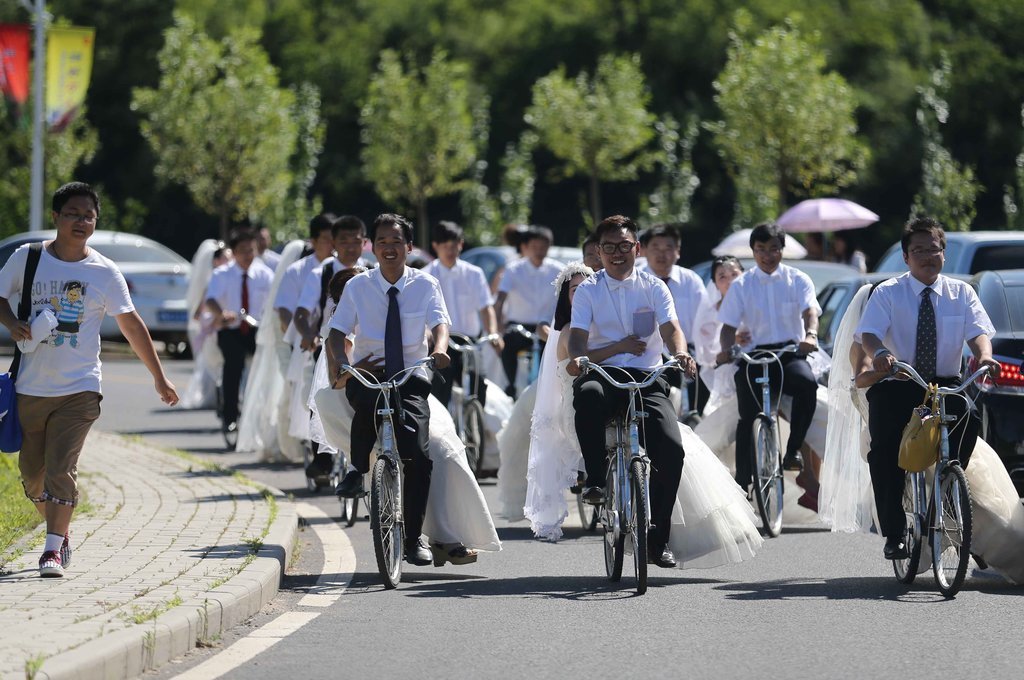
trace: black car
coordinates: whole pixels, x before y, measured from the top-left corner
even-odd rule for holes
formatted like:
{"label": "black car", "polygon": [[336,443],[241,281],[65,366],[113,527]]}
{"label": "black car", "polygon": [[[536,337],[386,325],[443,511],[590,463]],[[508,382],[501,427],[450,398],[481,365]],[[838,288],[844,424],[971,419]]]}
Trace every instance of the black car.
{"label": "black car", "polygon": [[[1010,474],[1020,494],[1024,495],[1024,400],[1024,376],[1021,371],[1024,357],[1024,269],[998,271],[987,271],[977,274],[971,281],[995,328],[992,340],[994,358],[1001,363],[1001,375],[993,381],[985,381],[974,393],[981,420],[981,435],[999,454]],[[974,360],[969,359],[967,371],[975,370]]]}

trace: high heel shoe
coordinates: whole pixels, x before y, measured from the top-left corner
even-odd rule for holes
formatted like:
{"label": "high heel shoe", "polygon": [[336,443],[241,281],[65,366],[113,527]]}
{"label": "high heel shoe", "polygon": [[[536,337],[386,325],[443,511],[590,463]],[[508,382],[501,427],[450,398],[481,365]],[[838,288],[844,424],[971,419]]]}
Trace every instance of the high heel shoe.
{"label": "high heel shoe", "polygon": [[456,566],[476,563],[478,554],[475,550],[469,549],[462,545],[455,546],[450,549],[446,549],[442,544],[431,543],[430,548],[433,559],[433,564],[436,568],[444,566],[446,562],[450,562]]}

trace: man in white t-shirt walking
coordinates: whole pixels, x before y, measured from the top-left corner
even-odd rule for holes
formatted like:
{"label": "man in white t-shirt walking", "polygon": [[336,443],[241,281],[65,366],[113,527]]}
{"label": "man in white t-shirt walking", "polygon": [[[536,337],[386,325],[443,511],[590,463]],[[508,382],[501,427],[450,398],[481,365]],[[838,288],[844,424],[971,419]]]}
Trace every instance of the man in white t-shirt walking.
{"label": "man in white t-shirt walking", "polygon": [[[495,305],[499,327],[519,324],[529,331],[537,333],[542,339],[546,339],[548,327],[552,321],[557,300],[551,293],[551,285],[561,271],[562,265],[555,260],[546,257],[553,240],[552,232],[545,227],[530,227],[521,237],[520,246],[525,256],[508,264],[502,276]],[[518,352],[532,348],[532,342],[518,333],[505,332],[502,362],[509,384],[507,390],[509,396],[515,396]]]}
{"label": "man in white t-shirt walking", "polygon": [[[41,576],[62,577],[71,559],[70,523],[78,498],[77,465],[86,436],[99,415],[101,395],[100,329],[105,313],[115,317],[122,333],[153,377],[155,389],[162,402],[173,405],[179,400],[175,388],[165,375],[145,325],[133,307],[125,279],[114,263],[87,246],[100,214],[100,198],[86,183],[74,182],[60,187],[53,196],[51,216],[57,231],[55,240],[44,242],[30,291],[22,290],[30,246],[18,248],[0,271],[0,322],[8,328],[14,341],[30,341],[39,345],[22,356],[16,384],[18,415],[24,433],[19,465],[24,491],[46,522],[46,537],[39,566]],[[49,310],[60,323],[45,337],[33,337],[30,320],[18,320],[8,300],[15,296],[31,295],[31,320]]]}
{"label": "man in white t-shirt walking", "polygon": [[[450,332],[460,344],[475,340],[483,334],[497,334],[497,322],[485,274],[482,269],[458,258],[464,246],[463,229],[453,222],[443,221],[435,228],[432,238],[432,246],[438,257],[421,270],[437,279],[440,285],[451,320]],[[435,371],[431,392],[446,406],[450,404],[453,385],[461,380],[463,369],[463,353],[449,347],[448,353],[452,363],[447,369]],[[478,371],[470,374],[470,383],[477,386],[476,396],[482,404],[486,404],[486,388],[480,375]],[[504,342],[499,338],[490,344],[500,352]]]}

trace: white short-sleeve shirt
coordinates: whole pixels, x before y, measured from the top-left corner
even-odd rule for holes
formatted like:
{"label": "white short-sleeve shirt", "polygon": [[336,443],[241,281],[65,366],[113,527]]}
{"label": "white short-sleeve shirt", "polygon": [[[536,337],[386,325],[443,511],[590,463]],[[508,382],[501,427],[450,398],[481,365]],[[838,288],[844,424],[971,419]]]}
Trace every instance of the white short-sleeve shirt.
{"label": "white short-sleeve shirt", "polygon": [[817,303],[813,283],[808,275],[783,263],[771,275],[767,274],[757,266],[744,272],[730,285],[720,308],[718,316],[721,323],[737,328],[742,324],[749,328],[754,346],[803,341],[806,332],[802,316],[804,310],[813,309],[820,316],[821,310]]}
{"label": "white short-sleeve shirt", "polygon": [[[994,328],[975,291],[968,283],[940,275],[930,289],[930,298],[934,308],[936,325],[936,374],[941,377],[960,376],[962,351],[965,342],[983,334],[990,335],[994,333]],[[917,326],[922,292],[926,286],[908,272],[880,284],[870,296],[854,336],[859,343],[865,332],[877,336],[898,360],[913,364],[916,359]]]}
{"label": "white short-sleeve shirt", "polygon": [[[305,275],[295,308],[304,308],[311,313],[319,313],[319,305],[322,288],[322,279],[324,267],[330,267],[332,275],[348,268],[333,255],[315,266]],[[354,266],[366,266],[366,262],[361,257]]]}
{"label": "white short-sleeve shirt", "polygon": [[[700,276],[691,270],[673,264],[669,277],[665,281],[672,296],[678,321],[688,343],[693,344],[696,340],[695,336],[694,321],[700,307],[706,296],[705,285]],[[646,263],[641,269],[657,276]]]}
{"label": "white short-sleeve shirt", "polygon": [[274,309],[285,309],[291,313],[295,311],[302,287],[310,271],[321,265],[322,261],[318,260],[313,253],[288,266],[282,278],[274,303]]}
{"label": "white short-sleeve shirt", "polygon": [[389,303],[388,290],[393,286],[399,289],[398,302],[401,319],[404,363],[406,367],[427,356],[427,332],[440,324],[451,324],[438,281],[431,276],[406,266],[404,275],[394,284],[387,282],[378,268],[355,276],[346,285],[330,323],[330,328],[348,335],[353,334],[353,361],[357,362],[369,356],[383,358],[386,321]]}
{"label": "white short-sleeve shirt", "polygon": [[[116,316],[134,310],[125,279],[114,263],[91,248],[89,254],[79,262],[66,262],[52,256],[43,249],[31,289],[31,320],[48,308],[57,317],[58,325],[31,353],[23,354],[15,390],[20,394],[49,397],[69,395],[84,391],[101,392],[100,329],[104,315]],[[17,302],[21,297],[29,245],[24,245],[15,251],[0,272],[0,296],[11,301],[12,311],[17,312]]]}
{"label": "white short-sleeve shirt", "polygon": [[[636,333],[647,343],[645,353],[639,357],[628,353],[614,355],[601,364],[646,369],[661,365],[663,342],[658,328],[663,324],[676,319],[674,304],[667,286],[661,280],[647,272],[634,269],[633,273],[622,282],[612,278],[603,270],[585,280],[576,290],[572,308],[571,328],[588,331],[588,350],[603,348]],[[654,318],[653,331],[642,335],[633,322],[652,314]]]}
{"label": "white short-sleeve shirt", "polygon": [[538,268],[529,259],[524,257],[508,264],[502,277],[498,291],[506,294],[504,305],[504,319],[509,323],[535,324],[552,322],[557,299],[552,293],[552,283],[561,272],[562,266],[559,262],[546,257]]}
{"label": "white short-sleeve shirt", "polygon": [[435,259],[421,270],[438,280],[444,297],[446,307],[451,317],[451,331],[472,337],[478,337],[483,329],[479,312],[493,302],[483,269],[462,260],[457,260],[452,268],[445,267],[439,259]]}
{"label": "white short-sleeve shirt", "polygon": [[[247,271],[243,271],[235,260],[214,270],[207,290],[206,299],[214,299],[222,310],[238,313],[242,308],[242,293],[243,277],[248,277],[247,290],[249,306],[245,311],[259,322],[273,283],[274,273],[259,258],[255,258]],[[232,327],[237,327],[241,320],[236,320]]]}

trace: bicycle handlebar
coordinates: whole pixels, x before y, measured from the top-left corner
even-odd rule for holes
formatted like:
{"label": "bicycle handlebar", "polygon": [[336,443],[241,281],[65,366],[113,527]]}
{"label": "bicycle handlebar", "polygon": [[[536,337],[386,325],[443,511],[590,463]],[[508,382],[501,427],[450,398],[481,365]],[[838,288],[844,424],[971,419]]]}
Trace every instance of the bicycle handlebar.
{"label": "bicycle handlebar", "polygon": [[347,364],[342,365],[342,370],[350,374],[366,387],[371,389],[382,390],[386,388],[393,389],[405,385],[417,369],[428,367],[433,367],[434,359],[430,357],[427,357],[418,361],[413,365],[396,374],[396,376],[403,376],[396,380],[394,377],[390,380],[382,382],[372,382],[361,374],[364,372],[376,381],[376,377],[371,373]]}
{"label": "bicycle handlebar", "polygon": [[529,340],[540,339],[539,335],[526,329],[522,324],[514,324],[506,327],[506,332],[513,333],[517,333]]}
{"label": "bicycle handlebar", "polygon": [[[939,387],[937,392],[941,395],[945,395],[960,394],[969,386],[982,376],[989,373],[992,367],[984,366],[980,368],[959,386],[955,388]],[[899,372],[903,372],[923,388],[928,389],[929,385],[911,365],[898,360],[893,363],[893,370],[890,376],[894,376]]]}
{"label": "bicycle handlebar", "polygon": [[741,349],[740,345],[734,345],[729,353],[734,360],[741,359],[751,364],[758,365],[764,365],[779,361],[779,355],[790,352],[797,352],[799,349],[798,345],[791,344],[777,349],[756,349],[752,351],[756,354],[766,354],[770,356],[756,358]]}
{"label": "bicycle handlebar", "polygon": [[643,389],[651,385],[667,370],[671,368],[680,369],[679,362],[675,359],[666,362],[655,368],[643,382],[620,382],[611,376],[600,364],[594,363],[585,357],[580,357],[580,363],[584,373],[594,369],[613,386],[620,389]]}
{"label": "bicycle handlebar", "polygon": [[475,348],[483,346],[493,341],[501,338],[501,336],[495,333],[483,336],[476,340],[466,343],[460,343],[450,337],[448,343],[449,347],[457,351],[462,352],[470,351]]}

